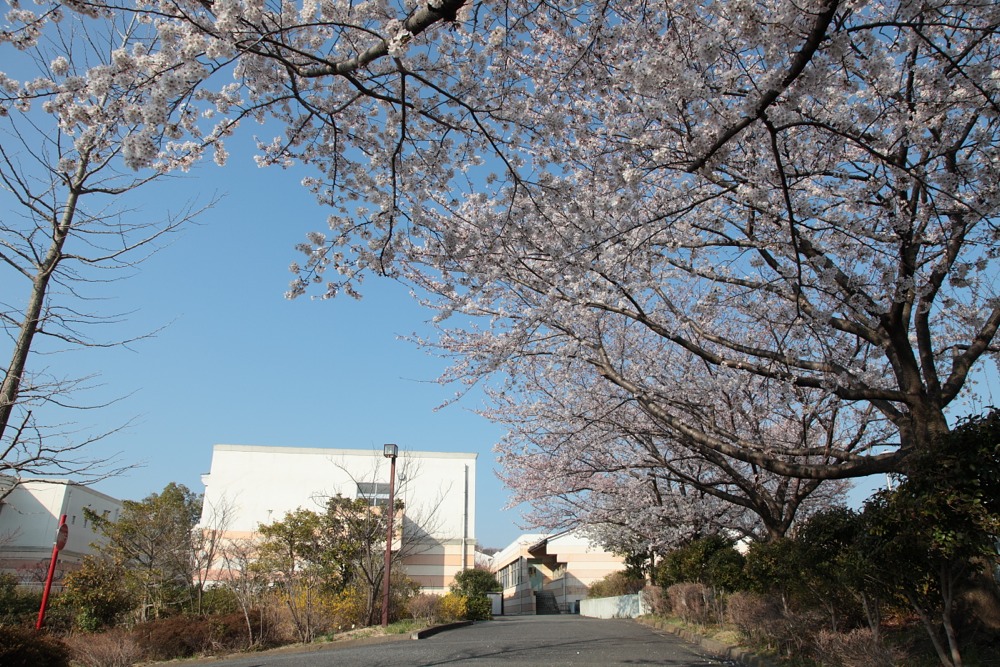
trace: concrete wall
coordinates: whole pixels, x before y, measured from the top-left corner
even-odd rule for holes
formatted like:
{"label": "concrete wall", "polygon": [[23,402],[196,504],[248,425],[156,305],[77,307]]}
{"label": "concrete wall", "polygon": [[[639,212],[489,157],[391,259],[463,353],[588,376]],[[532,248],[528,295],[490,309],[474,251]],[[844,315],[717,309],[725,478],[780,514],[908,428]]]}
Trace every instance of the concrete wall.
{"label": "concrete wall", "polygon": [[586,599],[580,601],[580,615],[589,617],[606,619],[615,618],[634,618],[651,613],[645,600],[641,594],[630,595],[604,598]]}

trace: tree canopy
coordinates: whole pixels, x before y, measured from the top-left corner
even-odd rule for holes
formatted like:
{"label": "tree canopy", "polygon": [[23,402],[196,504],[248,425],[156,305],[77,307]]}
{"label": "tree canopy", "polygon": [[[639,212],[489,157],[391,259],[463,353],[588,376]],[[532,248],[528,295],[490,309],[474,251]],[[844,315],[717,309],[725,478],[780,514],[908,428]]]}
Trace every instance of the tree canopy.
{"label": "tree canopy", "polygon": [[[201,515],[202,498],[183,485],[171,482],[159,493],[154,493],[139,501],[123,501],[121,513],[116,520],[84,510],[85,515],[108,540],[98,550],[100,558],[91,562],[89,578],[95,582],[103,581],[105,585],[130,590],[136,595],[137,615],[141,620],[156,618],[176,610],[189,601],[192,591],[194,560],[194,529]],[[81,593],[89,585],[83,577],[76,580]],[[112,571],[118,571],[123,581],[115,581]],[[113,597],[112,592],[104,593]]]}
{"label": "tree canopy", "polygon": [[[122,141],[122,157],[130,167],[184,168],[211,147],[218,163],[226,160],[225,143],[245,120],[278,124],[277,136],[259,140],[260,164],[307,164],[306,187],[331,208],[328,228],[307,237],[289,294],[358,294],[366,275],[384,275],[407,282],[437,315],[438,336],[421,341],[453,357],[455,363],[443,380],[488,381],[526,401],[583,375],[605,396],[616,392],[657,427],[657,437],[680,444],[695,458],[805,479],[834,479],[907,470],[908,460],[949,429],[948,411],[995,347],[1000,308],[995,280],[997,255],[1000,19],[988,0],[933,0],[916,5],[898,0],[782,0],[649,3],[631,0],[600,3],[443,0],[438,4],[320,0],[299,5],[233,0],[76,0],[68,5],[88,16],[133,15],[155,27],[157,38],[84,75],[89,86],[125,70],[145,80],[150,96],[127,110],[135,128]],[[3,38],[20,48],[33,44],[58,6],[15,10]],[[765,437],[712,408],[720,404],[769,427],[790,419],[813,437]],[[8,82],[12,103],[31,104],[31,85]],[[822,429],[810,430],[817,404],[829,415]]]}
{"label": "tree canopy", "polygon": [[[294,7],[252,3],[148,0],[139,4],[74,3],[148,13],[158,29],[156,48],[130,58],[129,67],[154,79],[153,103],[136,111],[143,127],[128,140],[125,158],[136,167],[167,158],[146,141],[163,127],[217,147],[242,118],[278,120],[285,132],[260,146],[263,164],[307,163],[314,171],[305,184],[333,207],[329,232],[310,236],[291,292],[354,293],[368,272],[395,276],[419,287],[443,328],[435,344],[457,357],[452,376],[475,381],[530,355],[544,357],[554,381],[585,363],[664,427],[699,448],[789,475],[832,478],[903,469],[906,455],[949,427],[945,413],[992,344],[1000,318],[995,287],[997,188],[997,17],[992,3],[969,0],[922,3],[765,0],[757,3],[506,3],[446,1],[434,6],[326,1]],[[784,445],[780,457],[739,433],[707,427],[680,399],[688,384],[707,373],[720,388],[752,375],[771,392],[803,391],[800,413],[817,399],[841,401],[843,428],[860,427],[871,405],[897,438],[844,436],[821,446]],[[196,112],[223,119],[206,128]],[[237,73],[239,83],[215,75]]]}

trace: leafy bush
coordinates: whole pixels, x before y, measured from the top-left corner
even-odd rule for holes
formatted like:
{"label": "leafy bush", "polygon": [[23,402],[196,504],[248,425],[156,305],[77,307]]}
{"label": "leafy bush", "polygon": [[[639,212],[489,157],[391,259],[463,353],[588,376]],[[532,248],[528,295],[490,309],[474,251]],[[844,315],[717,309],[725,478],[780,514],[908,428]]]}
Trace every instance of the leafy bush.
{"label": "leafy bush", "polygon": [[471,598],[502,590],[494,574],[482,569],[474,568],[459,572],[455,577],[451,587],[452,591]]}
{"label": "leafy bush", "polygon": [[7,626],[0,626],[0,665],[7,667],[69,667],[70,652],[66,644],[44,633],[37,632],[32,629]]}
{"label": "leafy bush", "polygon": [[205,589],[202,593],[201,606],[201,612],[206,615],[228,614],[236,612],[240,609],[240,605],[235,593],[229,588],[222,586],[213,586]]}
{"label": "leafy bush", "polygon": [[744,557],[735,549],[733,540],[718,535],[695,540],[667,554],[661,561],[656,571],[655,580],[657,584],[668,587],[680,583],[701,583],[720,590],[729,591],[742,590],[746,585],[744,573]]}
{"label": "leafy bush", "polygon": [[440,599],[438,610],[440,620],[450,622],[464,620],[467,616],[467,604],[468,600],[465,596],[455,593],[448,593]]}
{"label": "leafy bush", "polygon": [[[450,587],[453,594],[461,596],[465,599],[465,612],[459,618],[470,620],[487,620],[492,619],[492,605],[486,593],[501,591],[501,586],[494,574],[486,570],[474,568],[461,571],[455,577]],[[444,611],[439,609],[439,616],[452,616],[457,612],[457,608]],[[456,620],[451,618],[442,620]]]}
{"label": "leafy bush", "polygon": [[624,571],[620,571],[609,574],[602,579],[591,584],[588,593],[588,598],[618,597],[618,596],[635,594],[642,590],[645,585],[643,580],[634,578]]}
{"label": "leafy bush", "polygon": [[857,550],[863,557],[867,586],[886,598],[894,597],[907,600],[918,617],[934,620],[923,624],[942,664],[960,663],[962,646],[969,638],[960,634],[960,593],[978,576],[994,577],[997,560],[996,537],[1000,532],[1000,410],[993,408],[986,416],[965,418],[950,433],[928,440],[907,459],[906,478],[892,490],[883,489],[867,501],[860,519],[864,525]]}
{"label": "leafy bush", "polygon": [[350,586],[334,597],[329,607],[332,617],[332,626],[341,631],[349,630],[355,627],[361,627],[367,625],[367,592],[360,586]]}
{"label": "leafy bush", "polygon": [[0,624],[24,626],[31,626],[35,622],[40,605],[41,597],[40,593],[26,591],[19,586],[18,578],[12,574],[2,573],[0,577]]}
{"label": "leafy bush", "polygon": [[467,598],[466,603],[466,614],[465,618],[468,620],[490,620],[493,618],[491,601],[486,595],[479,595]]}
{"label": "leafy bush", "polygon": [[778,595],[786,607],[791,599],[797,596],[802,589],[802,583],[800,575],[798,548],[794,540],[783,538],[768,542],[756,542],[751,545],[745,557],[745,569],[748,579],[749,589],[757,593]]}
{"label": "leafy bush", "polygon": [[115,625],[118,620],[137,606],[138,597],[135,588],[133,579],[123,567],[115,563],[111,559],[93,556],[85,556],[81,568],[68,574],[64,582],[63,591],[59,597],[59,607],[71,609],[76,627],[81,630],[91,632]]}

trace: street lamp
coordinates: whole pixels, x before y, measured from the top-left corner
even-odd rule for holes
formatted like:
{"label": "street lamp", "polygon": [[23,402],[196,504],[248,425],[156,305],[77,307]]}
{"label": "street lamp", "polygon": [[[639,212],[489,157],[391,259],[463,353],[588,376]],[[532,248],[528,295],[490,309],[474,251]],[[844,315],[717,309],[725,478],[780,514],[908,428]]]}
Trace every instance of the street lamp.
{"label": "street lamp", "polygon": [[389,618],[391,552],[393,537],[394,500],[394,485],[396,460],[398,453],[398,446],[394,444],[385,444],[383,453],[385,457],[391,459],[388,503],[387,534],[385,552],[383,587],[382,627],[388,626]]}

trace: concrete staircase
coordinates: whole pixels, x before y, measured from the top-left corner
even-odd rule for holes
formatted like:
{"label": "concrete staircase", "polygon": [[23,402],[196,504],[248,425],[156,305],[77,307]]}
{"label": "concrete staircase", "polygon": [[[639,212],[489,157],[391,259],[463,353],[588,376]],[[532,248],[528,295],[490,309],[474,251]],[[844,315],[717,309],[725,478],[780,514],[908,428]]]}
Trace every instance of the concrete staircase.
{"label": "concrete staircase", "polygon": [[555,595],[552,591],[537,591],[535,594],[535,603],[536,615],[548,615],[561,613]]}

